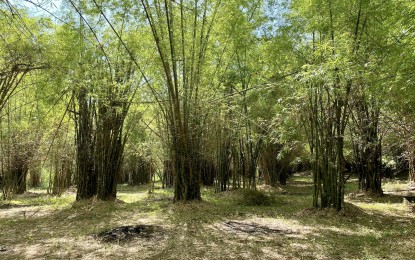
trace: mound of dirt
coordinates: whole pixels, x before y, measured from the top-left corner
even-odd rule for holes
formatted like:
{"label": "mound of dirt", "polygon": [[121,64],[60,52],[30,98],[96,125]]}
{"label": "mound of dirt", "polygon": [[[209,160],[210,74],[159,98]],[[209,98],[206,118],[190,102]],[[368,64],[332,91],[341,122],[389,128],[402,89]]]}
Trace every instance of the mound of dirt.
{"label": "mound of dirt", "polygon": [[137,225],[135,226],[123,226],[110,229],[111,230],[104,231],[94,235],[96,239],[102,242],[111,243],[127,242],[135,238],[151,238],[156,231],[156,227],[151,225]]}

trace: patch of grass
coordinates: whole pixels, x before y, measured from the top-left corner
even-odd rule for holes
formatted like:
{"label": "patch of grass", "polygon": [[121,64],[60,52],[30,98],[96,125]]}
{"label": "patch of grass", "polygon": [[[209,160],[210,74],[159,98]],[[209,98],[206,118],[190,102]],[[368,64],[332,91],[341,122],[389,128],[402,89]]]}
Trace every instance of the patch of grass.
{"label": "patch of grass", "polygon": [[[377,259],[381,258],[410,259],[415,235],[415,217],[396,196],[387,195],[382,197],[348,196],[345,209],[341,211],[316,209],[310,208],[312,200],[312,184],[308,176],[292,178],[286,186],[277,188],[263,187],[257,191],[241,190],[233,190],[217,193],[210,187],[202,187],[202,200],[198,201],[173,203],[173,191],[169,189],[164,190],[157,188],[150,194],[146,185],[137,187],[119,185],[117,202],[104,202],[93,200],[75,202],[75,193],[65,193],[59,197],[47,195],[44,190],[38,190],[19,196],[8,202],[0,202],[4,207],[0,208],[0,240],[5,251],[0,251],[0,259],[33,258],[96,258],[115,259],[134,258],[157,259],[280,259],[288,258],[329,259],[351,258],[356,259]],[[94,234],[119,227],[145,225],[160,227],[164,231],[155,238],[136,238],[124,243],[102,243],[95,238]],[[242,233],[229,227],[224,228],[225,223],[245,223],[248,229]],[[283,232],[259,233],[250,233],[249,228],[257,226]],[[346,191],[354,193],[357,183],[351,180],[347,185]]]}
{"label": "patch of grass", "polygon": [[74,202],[75,198],[75,194],[72,193],[64,194],[60,196],[50,195],[46,194],[36,193],[35,197],[30,195],[29,196],[25,196],[28,194],[19,195],[14,198],[9,202],[13,203],[25,205],[42,206],[49,206],[53,208],[61,208],[65,207]]}
{"label": "patch of grass", "polygon": [[302,182],[306,183],[310,183],[311,185],[312,181],[311,175],[309,176],[291,176],[289,180],[292,184],[294,182],[298,183]]}
{"label": "patch of grass", "polygon": [[385,180],[382,184],[382,189],[386,192],[391,192],[404,191],[408,189],[408,183],[407,181],[397,180]]}

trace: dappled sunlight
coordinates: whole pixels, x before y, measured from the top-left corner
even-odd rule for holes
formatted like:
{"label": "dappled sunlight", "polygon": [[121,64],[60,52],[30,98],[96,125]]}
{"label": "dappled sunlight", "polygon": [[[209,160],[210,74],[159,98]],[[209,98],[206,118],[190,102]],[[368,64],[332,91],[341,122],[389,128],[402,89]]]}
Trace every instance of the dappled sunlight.
{"label": "dappled sunlight", "polygon": [[[163,259],[167,258],[176,259],[244,259],[311,258],[324,259],[343,258],[358,258],[364,255],[370,258],[377,258],[387,252],[390,243],[397,243],[397,238],[402,248],[410,248],[408,236],[415,235],[414,224],[414,214],[407,212],[404,203],[383,203],[361,198],[349,197],[343,210],[309,208],[310,185],[297,186],[298,183],[290,183],[281,190],[267,187],[260,191],[274,200],[269,207],[242,204],[244,192],[240,190],[233,190],[215,194],[213,189],[204,187],[202,201],[172,202],[172,190],[156,190],[151,194],[143,187],[124,186],[119,193],[118,200],[114,202],[106,202],[94,200],[75,202],[73,194],[63,195],[59,197],[49,196],[50,202],[42,205],[43,196],[25,196],[17,197],[12,204],[2,203],[0,213],[0,227],[3,231],[0,236],[3,243],[0,257],[11,258],[55,258],[106,259],[134,258],[138,255],[143,258]],[[115,231],[127,226],[149,226],[156,227],[158,231],[152,236],[134,236],[124,241],[123,235],[111,242],[104,242],[97,238],[97,234]],[[378,253],[370,251],[380,246],[382,250]],[[400,249],[396,256],[406,254],[404,249]]]}
{"label": "dappled sunlight", "polygon": [[258,238],[258,237],[271,238],[278,235],[283,236],[299,238],[304,238],[306,234],[308,234],[312,231],[309,227],[301,225],[297,222],[283,219],[261,218],[249,218],[242,220],[227,220],[217,223],[212,226],[221,231],[233,233],[239,235]]}
{"label": "dappled sunlight", "polygon": [[[145,255],[158,250],[164,245],[164,242],[168,237],[165,231],[157,231],[154,236],[140,237],[132,239],[126,243],[105,244],[95,238],[95,234],[113,228],[124,225],[165,225],[166,222],[160,218],[147,218],[142,214],[131,211],[127,211],[124,215],[122,209],[113,217],[103,219],[91,217],[103,213],[100,208],[79,206],[76,208],[69,208],[63,211],[53,212],[47,216],[43,216],[43,220],[37,224],[31,225],[27,219],[22,234],[16,233],[9,233],[5,228],[1,235],[9,235],[7,240],[1,239],[6,245],[0,253],[0,258],[4,255],[13,258],[23,258],[27,259],[51,257],[54,258],[83,258],[81,259],[132,257],[137,254]],[[168,226],[163,226],[163,228],[157,230],[168,230]],[[14,223],[10,223],[10,228],[13,228]]]}
{"label": "dappled sunlight", "polygon": [[382,183],[382,188],[384,191],[385,192],[394,192],[407,191],[409,188],[410,187],[407,180],[404,181],[400,180],[387,180]]}
{"label": "dappled sunlight", "polygon": [[229,0],[110,0],[0,0],[0,205],[0,259],[177,259],[182,260],[227,259],[414,259],[415,233],[415,0],[347,0]]}
{"label": "dappled sunlight", "polygon": [[53,213],[53,211],[54,210],[39,206],[22,205],[16,204],[18,205],[12,204],[5,204],[0,207],[0,219],[7,219],[5,218],[13,219],[22,218],[20,219],[34,218],[45,217],[43,216],[49,215]]}
{"label": "dappled sunlight", "polygon": [[415,217],[414,215],[408,208],[408,206],[403,203],[370,203],[354,202],[354,204],[355,204],[363,209],[376,212],[386,216],[397,217],[412,217],[415,221]]}
{"label": "dappled sunlight", "polygon": [[[316,244],[315,239],[320,235],[317,227],[301,224],[299,221],[291,219],[275,218],[263,218],[255,217],[253,218],[230,220],[224,220],[210,225],[209,229],[220,236],[225,244],[232,245],[230,248],[250,248],[251,252],[258,249],[262,259],[277,259],[291,257],[327,259],[328,257],[323,254],[326,247],[320,244]],[[259,256],[254,254],[253,257],[255,260]]]}
{"label": "dappled sunlight", "polygon": [[117,191],[117,198],[126,203],[133,203],[141,201],[148,196],[148,192],[132,193],[127,193],[123,191],[119,191],[118,193]]}
{"label": "dappled sunlight", "polygon": [[113,244],[109,244],[100,242],[91,237],[78,237],[76,238],[60,238],[46,239],[39,243],[31,245],[22,244],[20,245],[16,245],[7,253],[11,256],[22,256],[27,259],[42,258],[60,258],[81,259],[118,258],[133,257],[139,255],[145,258],[148,254],[156,251],[163,247],[164,237],[159,237],[157,239],[135,239],[126,244],[121,244],[117,243]]}
{"label": "dappled sunlight", "polygon": [[338,235],[357,236],[363,236],[361,237],[369,236],[373,236],[379,238],[381,237],[379,230],[372,229],[362,225],[358,225],[358,227],[353,229],[333,226],[324,226],[320,225],[315,227],[315,234],[319,235],[318,233],[322,231],[328,231],[334,233]]}

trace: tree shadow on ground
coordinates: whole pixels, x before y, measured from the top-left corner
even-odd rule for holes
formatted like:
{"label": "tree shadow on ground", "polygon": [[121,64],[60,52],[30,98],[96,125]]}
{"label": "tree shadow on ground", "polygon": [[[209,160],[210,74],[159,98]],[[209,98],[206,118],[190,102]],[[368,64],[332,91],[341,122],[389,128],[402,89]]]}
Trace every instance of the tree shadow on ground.
{"label": "tree shadow on ground", "polygon": [[387,204],[396,203],[402,203],[403,201],[403,197],[402,195],[392,194],[384,194],[380,196],[376,195],[371,195],[360,193],[353,193],[348,196],[348,198],[350,201],[366,203],[389,203]]}
{"label": "tree shadow on ground", "polygon": [[6,204],[2,204],[0,205],[0,209],[4,209],[19,208],[23,208],[32,207],[32,205],[22,204],[18,204],[8,203]]}

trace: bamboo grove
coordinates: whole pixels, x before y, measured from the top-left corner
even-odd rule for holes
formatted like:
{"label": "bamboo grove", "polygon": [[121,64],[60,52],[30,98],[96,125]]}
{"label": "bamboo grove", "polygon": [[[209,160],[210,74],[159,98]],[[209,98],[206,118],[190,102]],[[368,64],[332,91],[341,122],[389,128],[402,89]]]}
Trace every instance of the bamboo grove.
{"label": "bamboo grove", "polygon": [[139,0],[108,1],[94,0],[70,0],[38,2],[29,0],[0,2],[0,148],[1,162],[0,184],[4,200],[26,191],[27,187],[47,186],[50,193],[59,194],[70,188],[76,188],[77,200],[96,198],[100,200],[116,200],[118,183],[128,183],[132,185],[162,183],[162,187],[174,189],[174,201],[201,199],[201,186],[214,186],[217,192],[238,188],[255,189],[259,185],[284,185],[293,173],[310,171],[313,177],[313,207],[341,209],[344,205],[345,184],[353,175],[358,179],[359,189],[367,194],[382,194],[382,179],[393,171],[409,169],[409,182],[415,182],[414,67],[415,5],[409,1],[349,0],[340,1],[332,0]]}

